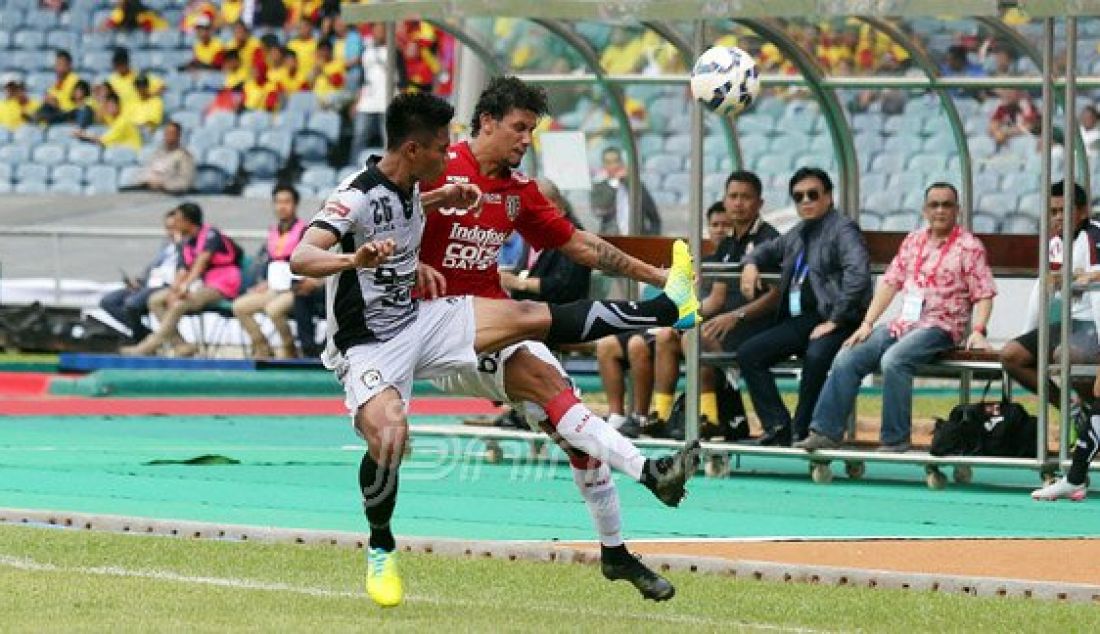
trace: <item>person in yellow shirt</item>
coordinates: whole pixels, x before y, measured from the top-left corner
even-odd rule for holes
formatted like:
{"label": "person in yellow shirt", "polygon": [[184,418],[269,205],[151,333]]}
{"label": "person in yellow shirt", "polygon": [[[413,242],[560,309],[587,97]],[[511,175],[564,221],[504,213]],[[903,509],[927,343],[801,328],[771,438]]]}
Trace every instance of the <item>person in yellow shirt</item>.
{"label": "person in yellow shirt", "polygon": [[38,102],[28,97],[23,80],[16,77],[9,77],[4,84],[6,98],[0,102],[0,126],[13,131],[30,122],[33,115],[39,108]]}
{"label": "person in yellow shirt", "polygon": [[[121,104],[124,109],[139,99],[138,93],[134,83],[139,73],[131,67],[129,52],[125,47],[119,47],[114,50],[112,57],[112,64],[113,72],[108,76],[107,83],[112,91],[118,96]],[[147,74],[149,81],[149,90],[154,94],[162,94],[164,87],[164,81],[155,76]]]}
{"label": "person in yellow shirt", "polygon": [[194,22],[196,39],[192,46],[192,59],[180,70],[220,69],[223,62],[224,50],[223,42],[212,37],[213,29],[211,20],[203,15],[199,15]]}
{"label": "person in yellow shirt", "polygon": [[235,24],[241,20],[242,16],[243,4],[242,0],[222,0],[219,15],[219,23],[222,25],[228,25]]}
{"label": "person in yellow shirt", "polygon": [[233,23],[231,40],[225,42],[224,47],[226,51],[236,51],[242,66],[247,74],[262,75],[265,68],[265,62],[259,39],[253,36],[248,26],[243,22],[239,20]]}
{"label": "person in yellow shirt", "polygon": [[55,55],[55,68],[56,79],[54,83],[48,90],[43,103],[35,115],[35,121],[49,125],[59,123],[68,119],[70,113],[75,107],[73,92],[80,78],[72,71],[72,58],[69,52],[65,50],[58,50]]}
{"label": "person in yellow shirt", "polygon": [[131,148],[136,152],[140,152],[142,145],[142,138],[138,128],[128,116],[121,116],[121,107],[119,97],[114,94],[109,94],[106,99],[104,113],[109,120],[107,130],[99,137],[84,130],[77,130],[72,133],[74,137],[84,141],[96,143],[105,147],[123,146]]}
{"label": "person in yellow shirt", "polygon": [[334,106],[346,98],[345,90],[347,73],[346,68],[342,60],[334,59],[333,45],[327,40],[320,43],[317,50],[317,62],[313,76],[313,91],[319,103],[323,106]]}
{"label": "person in yellow shirt", "polygon": [[296,27],[296,36],[287,43],[286,48],[295,53],[298,59],[298,64],[304,74],[308,76],[313,71],[318,43],[314,36],[313,27],[308,21],[299,21]]}
{"label": "person in yellow shirt", "polygon": [[125,111],[125,115],[139,128],[144,127],[151,131],[156,129],[162,124],[164,117],[164,106],[162,98],[152,93],[150,89],[150,82],[147,74],[141,74],[135,80],[135,85],[138,95],[138,100],[130,104]]}
{"label": "person in yellow shirt", "polygon": [[306,21],[311,22],[316,22],[320,17],[320,13],[322,5],[322,0],[283,0],[288,10],[288,22],[290,23]]}
{"label": "person in yellow shirt", "polygon": [[146,7],[141,0],[118,0],[116,8],[110,14],[103,27],[107,30],[123,30],[130,31],[139,29],[147,32],[166,29],[168,24],[157,12]]}
{"label": "person in yellow shirt", "polygon": [[224,79],[223,88],[232,91],[241,91],[246,83],[251,77],[250,69],[241,62],[241,58],[238,51],[234,50],[230,50],[226,53],[222,69],[225,77]]}
{"label": "person in yellow shirt", "polygon": [[310,78],[300,67],[296,54],[292,50],[284,49],[282,57],[282,64],[268,73],[268,77],[276,84],[282,93],[289,94],[302,91],[308,91],[310,87]]}

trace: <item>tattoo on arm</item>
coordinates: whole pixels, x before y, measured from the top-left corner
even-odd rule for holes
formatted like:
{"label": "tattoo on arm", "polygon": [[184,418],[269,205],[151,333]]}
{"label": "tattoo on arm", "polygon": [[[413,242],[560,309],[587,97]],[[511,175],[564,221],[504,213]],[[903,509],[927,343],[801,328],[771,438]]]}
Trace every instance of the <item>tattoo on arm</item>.
{"label": "tattoo on arm", "polygon": [[624,275],[628,275],[632,269],[632,258],[614,246],[595,235],[589,235],[587,245],[595,254],[595,267],[604,272]]}

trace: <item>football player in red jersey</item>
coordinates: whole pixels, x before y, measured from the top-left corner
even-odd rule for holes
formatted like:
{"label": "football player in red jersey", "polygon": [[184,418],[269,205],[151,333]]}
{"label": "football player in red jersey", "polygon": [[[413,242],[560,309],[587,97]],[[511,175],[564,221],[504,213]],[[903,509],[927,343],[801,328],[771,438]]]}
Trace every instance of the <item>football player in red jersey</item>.
{"label": "football player in red jersey", "polygon": [[[500,282],[497,261],[502,244],[514,230],[535,249],[556,249],[579,264],[661,287],[666,284],[667,272],[625,254],[596,235],[574,227],[540,192],[535,181],[516,170],[531,144],[538,120],[548,112],[545,91],[513,77],[496,77],[481,94],[472,117],[472,140],[452,144],[444,177],[424,190],[449,184],[474,184],[482,191],[479,214],[465,209],[444,209],[428,217],[421,249],[421,291],[427,295],[470,295],[493,298],[508,298]],[[591,513],[601,541],[602,572],[609,580],[626,579],[647,598],[661,601],[672,597],[675,588],[627,551],[622,541],[619,497],[608,464],[643,483],[638,449],[601,418],[587,411],[585,424],[566,430],[550,426],[546,411],[581,405],[558,359],[540,342],[522,342],[481,358],[477,369],[437,380],[443,390],[523,405],[529,421],[562,443],[569,453],[575,481]],[[611,314],[595,317],[620,322],[624,316]],[[691,313],[681,325],[688,326],[697,318]]]}

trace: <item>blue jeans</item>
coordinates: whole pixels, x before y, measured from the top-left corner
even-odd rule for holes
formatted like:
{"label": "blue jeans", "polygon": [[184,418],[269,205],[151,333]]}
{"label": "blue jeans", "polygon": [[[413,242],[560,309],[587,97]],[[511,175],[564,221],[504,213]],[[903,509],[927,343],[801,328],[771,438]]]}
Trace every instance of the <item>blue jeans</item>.
{"label": "blue jeans", "polygon": [[847,421],[854,408],[861,380],[867,375],[880,368],[883,376],[883,392],[881,442],[887,445],[908,442],[910,437],[913,375],[917,366],[930,361],[939,353],[954,346],[948,332],[938,328],[917,328],[906,333],[899,339],[892,337],[887,326],[879,326],[873,330],[867,340],[853,347],[842,349],[835,359],[812,416],[811,430],[838,441],[843,438]]}

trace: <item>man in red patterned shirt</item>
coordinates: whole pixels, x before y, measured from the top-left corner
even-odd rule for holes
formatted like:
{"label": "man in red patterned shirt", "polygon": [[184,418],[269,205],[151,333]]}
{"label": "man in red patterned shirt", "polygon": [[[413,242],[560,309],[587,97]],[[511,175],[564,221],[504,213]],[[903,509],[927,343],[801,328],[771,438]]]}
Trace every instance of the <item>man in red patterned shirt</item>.
{"label": "man in red patterned shirt", "polygon": [[[846,340],[832,367],[812,416],[809,436],[793,446],[811,451],[839,447],[863,377],[880,368],[883,375],[883,398],[881,435],[882,451],[903,452],[909,450],[913,373],[916,367],[964,341],[966,348],[986,348],[985,329],[991,313],[995,287],[982,242],[957,224],[958,196],[954,185],[936,182],[926,189],[923,215],[929,226],[909,233],[888,268],[858,329]],[[873,326],[898,294],[903,295],[900,315],[889,323]],[[977,313],[971,326],[971,312]]]}
{"label": "man in red patterned shirt", "polygon": [[[428,294],[465,295],[493,298],[508,298],[501,284],[496,260],[503,243],[514,230],[534,249],[556,249],[579,264],[660,287],[666,284],[667,272],[627,255],[592,233],[575,228],[540,192],[535,181],[516,171],[530,145],[538,119],[547,113],[546,92],[512,77],[495,77],[477,100],[472,120],[472,140],[452,145],[444,178],[424,191],[449,183],[478,185],[482,193],[480,214],[461,209],[444,209],[428,217],[421,248],[421,286]],[[641,470],[642,456],[632,443],[581,403],[559,362],[543,343],[525,342],[480,357],[477,370],[438,379],[437,384],[446,391],[524,405],[529,422],[559,440],[569,451],[575,483],[585,499],[601,539],[602,572],[608,579],[628,579],[647,599],[670,599],[675,591],[669,582],[648,569],[625,549],[621,535],[620,503],[608,465],[649,486]],[[587,422],[579,426],[549,426],[546,414],[564,407],[584,407]],[[632,323],[630,315],[590,313],[587,319]],[[525,291],[537,291],[537,280],[525,280]],[[674,506],[679,500],[661,499]]]}

